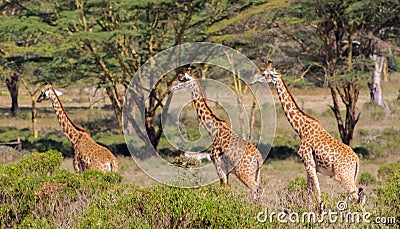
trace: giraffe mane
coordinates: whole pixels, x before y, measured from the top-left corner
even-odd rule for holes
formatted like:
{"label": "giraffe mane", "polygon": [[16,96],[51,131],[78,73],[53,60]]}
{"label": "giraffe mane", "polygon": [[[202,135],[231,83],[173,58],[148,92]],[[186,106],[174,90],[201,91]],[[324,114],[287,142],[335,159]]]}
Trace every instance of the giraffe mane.
{"label": "giraffe mane", "polygon": [[299,107],[292,94],[288,88],[284,79],[281,75],[280,77],[281,79],[285,88],[291,99],[294,103],[298,111],[299,111],[305,116],[319,123],[320,123],[320,121],[310,115],[306,113]]}
{"label": "giraffe mane", "polygon": [[[197,86],[198,86],[200,94],[201,94],[201,101],[202,99],[204,103],[208,110],[211,110],[208,105],[207,102],[207,98],[204,97],[203,91],[201,85],[200,87],[200,83],[198,79],[194,74],[190,74],[190,75],[195,81]],[[227,123],[228,125],[229,123],[215,115],[216,114],[211,113],[211,115],[219,121],[222,121]]]}
{"label": "giraffe mane", "polygon": [[51,91],[52,89],[52,91],[54,95],[57,99],[58,100],[61,107],[63,109],[66,116],[66,117],[71,124],[79,131],[85,132],[86,133],[90,135],[90,132],[82,127],[81,127],[77,125],[73,122],[72,121],[70,118],[68,113],[66,112],[64,107],[56,93],[53,87],[51,85],[49,86],[45,86],[48,87]]}

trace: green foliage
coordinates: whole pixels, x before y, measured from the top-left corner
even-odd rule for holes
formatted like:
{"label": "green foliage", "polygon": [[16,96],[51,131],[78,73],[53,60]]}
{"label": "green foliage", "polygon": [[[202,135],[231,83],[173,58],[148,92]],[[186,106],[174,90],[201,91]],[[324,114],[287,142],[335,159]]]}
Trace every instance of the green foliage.
{"label": "green foliage", "polygon": [[31,173],[35,173],[39,175],[44,175],[48,173],[53,173],[55,169],[59,167],[63,159],[62,154],[61,152],[54,150],[50,150],[44,153],[35,153],[37,152],[32,153],[29,157],[23,158],[19,163],[19,165],[22,171],[25,172]]}
{"label": "green foliage", "polygon": [[382,180],[386,180],[390,178],[395,172],[395,171],[400,169],[400,161],[399,161],[395,163],[390,163],[380,166],[378,170],[378,178]]}
{"label": "green foliage", "polygon": [[51,228],[55,229],[57,228],[55,224],[50,225],[48,221],[45,219],[39,219],[35,218],[32,214],[27,215],[18,226],[18,228],[40,228],[47,229]]}
{"label": "green foliage", "polygon": [[377,182],[376,177],[371,174],[367,172],[363,172],[363,174],[362,172],[359,179],[359,183],[362,185],[376,184]]}
{"label": "green foliage", "polygon": [[399,192],[400,188],[400,162],[393,163],[393,164],[389,166],[393,169],[391,175],[387,176],[388,180],[384,183],[383,187],[379,188],[377,191],[377,195],[379,200],[383,207],[382,211],[381,209],[381,214],[384,215],[395,217],[399,220],[400,212],[400,196],[398,192]]}
{"label": "green foliage", "polygon": [[288,183],[285,187],[286,190],[290,192],[298,192],[302,191],[306,188],[307,182],[306,178],[296,177]]}
{"label": "green foliage", "polygon": [[386,129],[380,133],[376,133],[375,131],[361,129],[358,132],[360,140],[362,141],[360,145],[357,149],[365,158],[370,159],[374,159],[384,157],[395,154],[398,154],[398,143],[400,140],[400,131],[395,129]]}
{"label": "green foliage", "polygon": [[287,82],[288,87],[301,88],[315,88],[315,84],[311,82],[310,82],[306,79],[301,79],[297,78],[294,76],[285,76],[286,84]]}
{"label": "green foliage", "polygon": [[55,167],[60,162],[61,152],[51,151],[44,153],[35,153],[16,164],[0,165],[0,227],[4,228],[17,227],[51,228],[70,227],[84,228],[93,227],[97,228],[118,227],[140,228],[163,227],[179,228],[186,227],[194,228],[205,227],[242,227],[260,228],[262,226],[253,217],[261,210],[261,206],[250,203],[233,193],[230,188],[223,188],[219,184],[199,189],[184,189],[162,186],[157,186],[141,189],[133,185],[126,185],[121,183],[121,176],[116,173],[105,173],[87,170],[82,174],[70,173]]}
{"label": "green foliage", "polygon": [[43,153],[34,153],[15,164],[0,165],[0,227],[10,228],[19,225],[22,227],[34,226],[50,228],[70,226],[71,220],[80,215],[86,205],[99,194],[108,190],[114,185],[120,183],[122,178],[119,174],[113,173],[103,173],[96,171],[86,171],[82,174],[70,173],[59,168],[62,158],[61,153],[53,150]]}
{"label": "green foliage", "polygon": [[301,212],[313,209],[311,201],[312,199],[313,198],[309,198],[307,190],[307,180],[304,178],[298,177],[296,177],[278,191],[278,193],[280,201],[286,209],[297,209],[294,211]]}
{"label": "green foliage", "polygon": [[86,228],[92,225],[101,225],[108,228],[113,222],[113,227],[127,226],[134,228],[139,227],[185,228],[201,228],[205,227],[226,228],[241,228],[245,227],[258,228],[262,226],[254,220],[254,216],[262,209],[258,206],[252,204],[233,196],[228,190],[215,186],[205,187],[201,189],[184,189],[161,186],[156,186],[139,190],[129,189],[112,194],[106,193],[99,198],[110,200],[105,207],[105,201],[94,201],[88,208],[78,222],[79,228]]}
{"label": "green foliage", "polygon": [[16,141],[18,137],[20,137],[22,141],[26,139],[28,139],[31,134],[31,132],[29,128],[18,129],[15,127],[11,127],[3,126],[1,127],[0,128],[0,136],[1,142],[9,142]]}
{"label": "green foliage", "polygon": [[396,67],[396,70],[399,70],[400,68],[400,57],[398,56],[393,56],[393,61]]}
{"label": "green foliage", "polygon": [[297,152],[299,148],[300,144],[300,139],[295,135],[290,135],[286,134],[282,136],[276,136],[274,139],[273,146],[268,156],[269,158],[274,159],[285,159],[293,157],[297,157]]}

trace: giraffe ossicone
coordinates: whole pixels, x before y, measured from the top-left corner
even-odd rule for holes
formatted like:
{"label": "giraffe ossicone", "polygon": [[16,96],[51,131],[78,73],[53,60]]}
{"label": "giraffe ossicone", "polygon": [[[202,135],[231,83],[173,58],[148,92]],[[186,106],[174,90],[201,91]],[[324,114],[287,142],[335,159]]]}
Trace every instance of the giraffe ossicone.
{"label": "giraffe ossicone", "polygon": [[340,182],[345,189],[350,192],[353,200],[357,200],[357,203],[362,204],[365,202],[364,190],[357,187],[356,183],[360,167],[359,158],[351,148],[333,137],[327,132],[319,121],[301,110],[295,101],[279,71],[272,67],[272,61],[268,61],[267,68],[260,68],[260,72],[254,75],[253,79],[250,84],[259,82],[264,83],[273,83],[277,91],[278,96],[286,116],[289,122],[295,131],[299,136],[301,140],[301,144],[298,153],[306,168],[308,180],[307,185],[309,192],[315,192],[316,197],[320,211],[323,211],[323,206],[317,172],[333,177]]}
{"label": "giraffe ossicone", "polygon": [[91,137],[89,131],[74,124],[65,110],[58,96],[62,95],[62,93],[56,90],[49,84],[44,87],[41,92],[36,101],[40,103],[47,100],[51,100],[52,104],[57,116],[60,125],[65,135],[74,147],[75,152],[73,164],[76,172],[82,172],[87,169],[99,170],[104,172],[111,171],[118,171],[118,164],[115,157],[107,148],[96,143]]}

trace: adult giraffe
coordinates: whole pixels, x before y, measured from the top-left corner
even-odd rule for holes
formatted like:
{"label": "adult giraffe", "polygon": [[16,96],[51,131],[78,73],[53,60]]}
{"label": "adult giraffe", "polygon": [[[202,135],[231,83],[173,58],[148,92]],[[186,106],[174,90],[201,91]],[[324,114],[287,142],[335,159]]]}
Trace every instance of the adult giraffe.
{"label": "adult giraffe", "polygon": [[167,90],[172,91],[187,88],[191,90],[193,101],[199,118],[202,124],[213,140],[213,147],[210,154],[211,159],[216,168],[221,184],[228,185],[228,176],[231,172],[235,174],[241,182],[251,189],[254,195],[254,199],[257,200],[262,193],[260,172],[263,161],[262,155],[252,143],[244,140],[234,133],[229,123],[217,117],[208,106],[199,82],[197,78],[191,74],[190,68],[184,73],[180,73]]}
{"label": "adult giraffe", "polygon": [[298,153],[306,168],[308,180],[307,185],[309,193],[315,190],[319,209],[322,213],[324,209],[324,205],[321,199],[321,195],[317,172],[333,177],[341,183],[343,187],[350,192],[354,200],[361,204],[365,202],[364,192],[362,188],[357,189],[356,182],[358,176],[360,164],[358,156],[355,153],[349,146],[344,144],[333,137],[326,131],[321,123],[316,119],[307,114],[299,108],[280,73],[272,67],[272,62],[268,60],[267,68],[260,68],[260,73],[255,75],[253,81],[249,84],[253,84],[257,82],[268,83],[272,82],[275,86],[278,94],[279,99],[289,122],[302,141]]}
{"label": "adult giraffe", "polygon": [[88,131],[74,124],[69,117],[58,97],[62,93],[57,91],[49,84],[44,87],[41,91],[41,94],[38,96],[37,101],[39,103],[46,100],[51,100],[60,125],[65,135],[74,147],[75,153],[73,164],[76,172],[82,172],[86,169],[93,169],[105,172],[110,171],[118,171],[118,164],[116,159],[112,153],[106,148],[96,143],[91,137]]}

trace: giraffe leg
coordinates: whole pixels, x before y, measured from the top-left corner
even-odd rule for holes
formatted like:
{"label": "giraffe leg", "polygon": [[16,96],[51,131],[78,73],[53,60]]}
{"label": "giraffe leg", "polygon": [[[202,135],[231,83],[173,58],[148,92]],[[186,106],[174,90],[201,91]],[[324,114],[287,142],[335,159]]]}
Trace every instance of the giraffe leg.
{"label": "giraffe leg", "polygon": [[314,186],[311,178],[309,174],[307,172],[307,182],[306,189],[308,197],[309,204],[310,203],[314,202],[313,201],[312,195],[313,197],[314,195]]}
{"label": "giraffe leg", "polygon": [[253,163],[250,165],[243,164],[243,159],[239,163],[235,169],[235,174],[242,183],[246,185],[246,187],[250,188],[253,194],[253,199],[255,200],[259,200],[263,190],[261,186],[261,170],[259,165],[259,162]]}
{"label": "giraffe leg", "polygon": [[[324,212],[324,205],[321,198],[321,193],[318,179],[316,169],[316,164],[314,160],[313,150],[310,146],[309,147],[307,142],[302,142],[298,151],[298,153],[301,157],[303,162],[305,165],[307,173],[308,179],[307,185],[307,189],[313,191],[315,196],[317,200],[318,206],[320,212]],[[310,191],[309,190],[309,194],[313,193]]]}
{"label": "giraffe leg", "polygon": [[[356,200],[357,204],[363,205],[365,201],[365,194],[363,189],[361,188],[357,188],[356,183],[355,177],[353,172],[338,171],[335,177],[335,179],[339,180],[343,187],[350,193],[351,197],[351,201],[353,204]],[[351,166],[347,167],[348,168]]]}
{"label": "giraffe leg", "polygon": [[321,193],[318,179],[316,171],[315,165],[307,164],[306,167],[307,172],[309,177],[310,177],[312,187],[314,188],[314,193],[317,199],[318,207],[320,212],[323,212],[324,210],[324,205],[321,198]]}
{"label": "giraffe leg", "polygon": [[214,147],[210,153],[211,160],[213,161],[214,165],[216,168],[217,175],[218,175],[220,179],[220,183],[223,185],[228,185],[228,174],[224,169],[224,167],[222,159],[220,155],[219,154],[220,151],[219,148]]}
{"label": "giraffe leg", "polygon": [[76,154],[73,160],[73,166],[76,172],[82,173],[83,172],[83,168],[79,158]]}
{"label": "giraffe leg", "polygon": [[214,164],[216,168],[217,173],[220,179],[220,183],[224,185],[227,185],[228,183],[228,177],[226,172],[224,171],[222,162],[221,158],[215,158],[214,160]]}
{"label": "giraffe leg", "polygon": [[252,193],[254,194],[253,199],[255,200],[259,200],[263,192],[263,189],[261,185],[261,178],[260,176],[261,170],[262,169],[258,168],[254,175],[255,179],[254,182],[254,186],[252,188]]}

